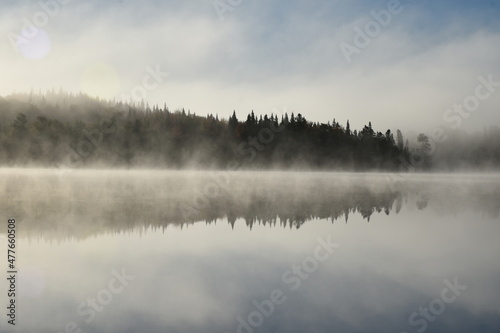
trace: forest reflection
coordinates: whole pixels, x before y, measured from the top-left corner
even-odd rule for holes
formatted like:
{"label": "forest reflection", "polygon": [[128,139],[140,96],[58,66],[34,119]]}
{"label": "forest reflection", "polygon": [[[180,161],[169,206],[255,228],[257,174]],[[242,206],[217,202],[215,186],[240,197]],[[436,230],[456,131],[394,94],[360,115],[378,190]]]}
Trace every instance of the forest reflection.
{"label": "forest reflection", "polygon": [[500,183],[496,177],[469,177],[465,178],[417,176],[409,177],[404,181],[393,182],[386,174],[367,174],[244,172],[232,174],[221,173],[176,171],[172,172],[78,171],[61,177],[47,170],[40,174],[21,172],[7,175],[0,173],[1,209],[20,222],[20,237],[59,239],[73,238],[80,239],[99,234],[129,231],[139,228],[163,228],[169,226],[183,227],[189,224],[200,222],[213,223],[225,219],[234,227],[235,221],[242,218],[250,229],[256,224],[298,229],[306,222],[316,219],[325,219],[335,223],[348,223],[350,215],[359,214],[367,223],[374,214],[398,214],[404,206],[416,210],[433,209],[438,215],[455,214],[469,210],[494,218],[499,216]]}

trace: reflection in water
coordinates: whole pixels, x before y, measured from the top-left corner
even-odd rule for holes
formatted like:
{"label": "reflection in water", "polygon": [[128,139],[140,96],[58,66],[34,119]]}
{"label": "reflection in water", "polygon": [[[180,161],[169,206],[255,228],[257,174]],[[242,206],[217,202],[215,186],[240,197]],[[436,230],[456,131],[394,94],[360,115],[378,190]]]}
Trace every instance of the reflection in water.
{"label": "reflection in water", "polygon": [[225,217],[232,226],[241,217],[251,229],[256,224],[298,228],[306,222],[314,219],[343,220],[347,222],[350,214],[359,214],[369,222],[374,213],[398,213],[403,205],[410,205],[421,210],[431,208],[443,214],[454,214],[468,210],[480,212],[494,218],[498,217],[500,209],[499,201],[500,189],[498,180],[485,177],[460,177],[456,178],[443,176],[411,177],[406,181],[394,183],[385,175],[314,173],[271,173],[249,172],[231,174],[223,173],[140,171],[133,172],[121,171],[79,171],[60,176],[54,170],[44,171],[29,171],[0,176],[0,185],[2,189],[1,208],[22,222],[28,235],[42,235],[46,237],[65,237],[84,238],[93,234],[131,230],[138,227],[164,227],[170,225],[183,225],[199,221],[213,223]]}
{"label": "reflection in water", "polygon": [[[396,183],[378,174],[282,173],[244,172],[226,177],[221,173],[141,171],[75,171],[61,176],[53,171],[19,170],[0,170],[1,210],[7,216],[17,218],[19,235],[19,331],[26,333],[83,332],[205,332],[209,333],[234,332],[420,332],[440,332],[499,332],[500,303],[499,224],[500,181],[497,176],[440,176],[411,175]],[[424,321],[419,309],[438,305],[444,288],[456,280],[467,288],[441,312]],[[270,315],[262,315],[261,325],[248,326],[254,312],[278,289],[284,293]],[[323,262],[317,256],[318,238],[341,244]],[[2,320],[0,332],[12,332]],[[120,274],[129,278],[116,280]]]}

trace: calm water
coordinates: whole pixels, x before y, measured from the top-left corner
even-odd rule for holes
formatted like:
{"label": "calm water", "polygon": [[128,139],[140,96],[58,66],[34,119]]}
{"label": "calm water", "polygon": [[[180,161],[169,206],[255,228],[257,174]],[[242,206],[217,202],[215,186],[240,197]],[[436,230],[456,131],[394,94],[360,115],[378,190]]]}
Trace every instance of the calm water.
{"label": "calm water", "polygon": [[[9,170],[0,170],[1,208],[3,219],[16,218],[18,235],[18,309],[15,329],[8,324],[3,312],[0,332],[396,332],[500,332],[500,177],[496,175],[405,175],[250,172],[232,174],[201,172]],[[1,223],[1,251],[7,252],[6,223]],[[1,287],[2,299],[6,299],[6,282]]]}

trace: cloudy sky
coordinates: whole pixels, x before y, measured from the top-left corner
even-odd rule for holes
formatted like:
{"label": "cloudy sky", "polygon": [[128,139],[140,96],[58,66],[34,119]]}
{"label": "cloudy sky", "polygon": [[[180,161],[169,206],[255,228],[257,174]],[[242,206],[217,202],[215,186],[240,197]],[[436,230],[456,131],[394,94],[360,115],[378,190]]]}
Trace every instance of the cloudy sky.
{"label": "cloudy sky", "polygon": [[[213,113],[226,118],[235,109],[240,119],[253,109],[257,113],[302,113],[308,120],[326,122],[335,118],[343,124],[349,118],[352,128],[360,128],[370,120],[378,130],[398,128],[426,132],[438,126],[454,126],[469,130],[481,129],[485,126],[500,125],[500,82],[500,48],[500,0],[451,1],[415,0],[394,1],[362,0],[144,0],[116,0],[104,1],[48,0],[36,1],[0,0],[0,30],[0,95],[4,96],[14,92],[54,88],[118,99],[143,98],[153,104],[166,102],[171,109],[182,107],[202,115]],[[463,103],[468,104],[467,110],[458,111]]]}

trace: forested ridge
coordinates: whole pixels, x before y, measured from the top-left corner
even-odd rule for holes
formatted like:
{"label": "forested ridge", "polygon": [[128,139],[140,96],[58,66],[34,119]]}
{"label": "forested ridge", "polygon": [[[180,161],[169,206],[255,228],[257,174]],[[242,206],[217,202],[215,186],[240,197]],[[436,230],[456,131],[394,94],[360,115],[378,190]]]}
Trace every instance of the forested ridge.
{"label": "forested ridge", "polygon": [[492,167],[498,166],[500,161],[499,132],[498,127],[486,130],[469,145],[461,148],[459,152],[448,149],[456,139],[440,151],[448,152],[446,156],[434,154],[427,136],[421,133],[413,142],[409,142],[398,129],[394,135],[391,130],[377,131],[369,121],[362,129],[351,129],[348,119],[344,124],[333,118],[329,123],[310,122],[301,113],[258,115],[251,111],[244,119],[238,119],[235,111],[229,119],[222,119],[212,114],[201,116],[183,109],[172,111],[166,106],[152,106],[142,103],[127,103],[100,100],[81,94],[50,91],[44,94],[38,93],[15,94],[0,99],[0,163],[5,166],[80,167],[102,167],[208,168],[221,169],[232,163],[247,169],[258,168],[344,170],[428,170],[437,165],[450,169],[456,166],[480,167],[486,165]]}

